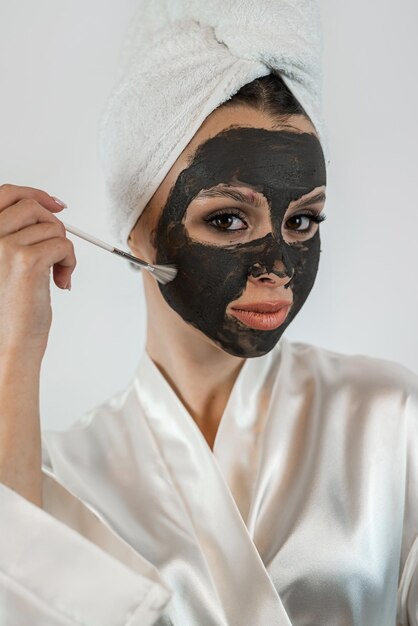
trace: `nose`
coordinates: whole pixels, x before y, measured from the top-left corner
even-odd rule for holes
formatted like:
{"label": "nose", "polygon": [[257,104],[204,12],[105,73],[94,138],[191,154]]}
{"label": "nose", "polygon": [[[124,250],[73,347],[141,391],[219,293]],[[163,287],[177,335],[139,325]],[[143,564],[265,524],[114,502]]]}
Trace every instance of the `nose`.
{"label": "nose", "polygon": [[271,232],[264,240],[262,248],[260,248],[250,264],[247,275],[248,279],[253,282],[257,282],[270,283],[276,286],[288,286],[294,275],[295,269],[293,260],[281,239],[274,237]]}
{"label": "nose", "polygon": [[250,268],[248,274],[248,280],[255,283],[261,282],[266,283],[270,283],[279,286],[285,286],[292,280],[294,273],[294,268],[289,272],[282,261],[276,260],[271,268],[267,268],[266,264],[259,262],[253,264]]}

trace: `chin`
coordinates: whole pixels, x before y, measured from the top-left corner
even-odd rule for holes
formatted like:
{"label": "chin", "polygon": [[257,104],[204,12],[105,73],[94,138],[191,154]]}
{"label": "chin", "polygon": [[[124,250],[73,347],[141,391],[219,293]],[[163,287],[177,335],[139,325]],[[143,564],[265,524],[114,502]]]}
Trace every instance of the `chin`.
{"label": "chin", "polygon": [[279,342],[282,335],[278,336],[280,337],[272,338],[271,337],[269,342],[264,341],[264,342],[251,341],[251,339],[246,338],[238,343],[225,342],[221,340],[215,341],[216,345],[225,352],[233,356],[241,358],[254,358],[263,356],[273,350]]}

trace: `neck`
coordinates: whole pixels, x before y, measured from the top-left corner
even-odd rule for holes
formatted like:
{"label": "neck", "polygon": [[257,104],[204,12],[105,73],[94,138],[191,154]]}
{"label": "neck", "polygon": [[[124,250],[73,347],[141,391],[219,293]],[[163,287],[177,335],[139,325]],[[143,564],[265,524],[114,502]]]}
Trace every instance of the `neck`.
{"label": "neck", "polygon": [[231,355],[216,346],[197,329],[188,324],[174,311],[167,304],[156,286],[144,280],[144,285],[147,297],[147,322],[146,351],[162,373],[198,426],[212,450],[217,430],[236,379],[245,359]]}

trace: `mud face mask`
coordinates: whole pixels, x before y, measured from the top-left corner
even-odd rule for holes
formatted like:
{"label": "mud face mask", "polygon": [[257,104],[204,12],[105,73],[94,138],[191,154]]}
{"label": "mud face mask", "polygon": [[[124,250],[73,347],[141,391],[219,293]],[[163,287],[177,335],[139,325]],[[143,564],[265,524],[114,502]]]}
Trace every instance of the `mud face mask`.
{"label": "mud face mask", "polygon": [[[304,304],[313,286],[318,268],[320,252],[319,228],[310,239],[288,243],[282,238],[282,221],[290,203],[318,187],[326,184],[326,168],[321,145],[313,134],[240,127],[224,131],[200,145],[189,167],[180,173],[171,191],[156,228],[154,243],[157,250],[156,263],[176,263],[179,272],[172,282],[158,286],[166,302],[186,321],[198,329],[228,353],[243,358],[261,356],[271,350]],[[267,201],[270,213],[271,232],[261,238],[228,246],[215,245],[191,239],[183,222],[188,206],[202,189],[208,189],[221,184],[244,184],[263,194]],[[284,287],[293,291],[293,304],[284,323],[273,330],[253,329],[226,313],[227,306],[241,296],[246,289],[248,277],[252,275],[258,277],[268,273],[291,278]]]}

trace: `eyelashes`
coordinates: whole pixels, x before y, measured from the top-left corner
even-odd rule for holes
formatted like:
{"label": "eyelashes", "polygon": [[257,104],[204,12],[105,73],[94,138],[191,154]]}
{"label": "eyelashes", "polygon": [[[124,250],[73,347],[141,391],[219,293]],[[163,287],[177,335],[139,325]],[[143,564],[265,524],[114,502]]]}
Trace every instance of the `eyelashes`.
{"label": "eyelashes", "polygon": [[324,213],[320,214],[315,213],[310,211],[304,211],[306,212],[296,214],[289,217],[286,221],[286,223],[292,220],[296,219],[301,218],[301,219],[306,218],[310,220],[310,226],[306,229],[297,230],[289,229],[293,232],[306,233],[310,233],[313,228],[313,223],[318,224],[322,223],[327,217]]}
{"label": "eyelashes", "polygon": [[[204,219],[205,222],[208,223],[209,227],[214,228],[217,232],[229,234],[243,231],[247,229],[248,225],[246,221],[246,216],[238,208],[232,208],[228,209],[222,209],[217,211]],[[309,226],[301,229],[297,228],[286,228],[289,232],[304,235],[309,234],[313,229],[313,225],[322,223],[327,217],[324,213],[320,214],[316,212],[308,210],[304,210],[303,212],[294,214],[286,219],[286,224],[293,220],[305,218],[309,220]],[[232,223],[226,224],[227,228],[223,227],[230,217],[240,220],[246,226],[235,228],[230,228],[231,224]],[[224,225],[221,225],[223,220]]]}
{"label": "eyelashes", "polygon": [[237,209],[228,209],[220,210],[206,218],[203,220],[208,223],[212,227],[221,232],[227,232],[229,233],[238,230],[246,230],[247,225],[245,228],[224,228],[215,222],[231,217],[234,217],[240,219],[246,225],[245,216]]}

